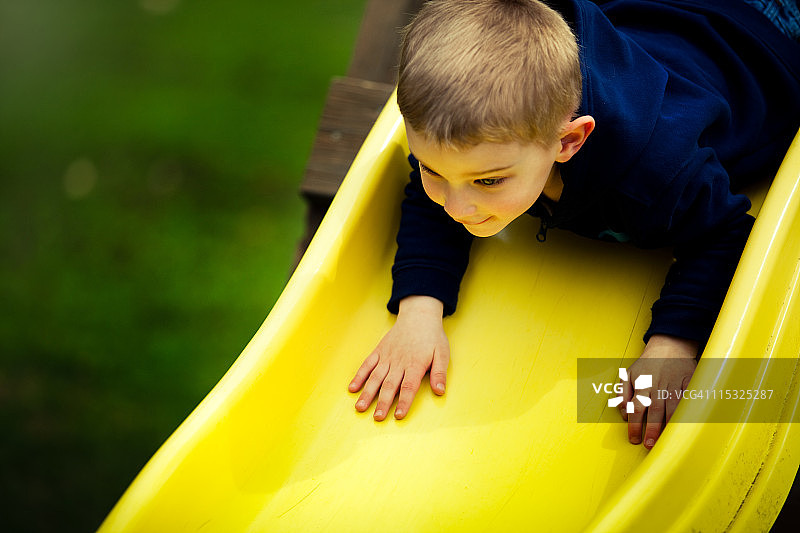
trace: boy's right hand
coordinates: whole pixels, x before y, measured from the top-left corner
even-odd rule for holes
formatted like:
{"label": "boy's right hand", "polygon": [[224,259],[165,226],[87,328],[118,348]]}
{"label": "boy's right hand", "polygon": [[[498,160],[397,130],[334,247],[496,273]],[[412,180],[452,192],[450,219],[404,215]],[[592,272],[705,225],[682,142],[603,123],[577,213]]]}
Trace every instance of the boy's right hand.
{"label": "boy's right hand", "polygon": [[442,303],[437,299],[426,296],[410,296],[401,301],[396,322],[374,350],[364,361],[349,386],[350,393],[363,389],[355,408],[360,412],[366,411],[377,394],[378,399],[373,419],[384,420],[395,398],[399,391],[399,398],[395,414],[397,420],[405,417],[426,373],[430,369],[430,382],[433,392],[439,395],[444,394],[447,368],[449,363],[449,344],[442,325]]}

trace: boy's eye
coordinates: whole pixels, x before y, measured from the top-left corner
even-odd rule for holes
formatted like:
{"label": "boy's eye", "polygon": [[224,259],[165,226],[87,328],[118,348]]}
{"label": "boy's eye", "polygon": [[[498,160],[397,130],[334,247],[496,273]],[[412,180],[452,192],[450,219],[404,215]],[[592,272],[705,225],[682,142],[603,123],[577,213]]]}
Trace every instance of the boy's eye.
{"label": "boy's eye", "polygon": [[498,185],[502,182],[504,178],[483,178],[481,179],[475,180],[475,184],[476,183],[480,185],[489,187]]}
{"label": "boy's eye", "polygon": [[[474,183],[486,187],[491,187],[496,186],[503,182],[506,178],[482,178],[474,181]],[[440,175],[423,164],[419,162],[419,167],[421,172],[435,178],[440,178]]]}
{"label": "boy's eye", "polygon": [[438,176],[438,174],[434,172],[430,169],[424,165],[420,163],[420,171],[424,173],[433,176]]}

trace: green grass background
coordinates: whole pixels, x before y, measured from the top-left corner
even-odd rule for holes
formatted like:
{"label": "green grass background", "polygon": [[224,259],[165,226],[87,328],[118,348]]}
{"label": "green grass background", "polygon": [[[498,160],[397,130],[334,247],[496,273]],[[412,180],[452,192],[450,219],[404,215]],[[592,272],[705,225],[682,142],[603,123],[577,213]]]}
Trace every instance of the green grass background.
{"label": "green grass background", "polygon": [[0,405],[0,531],[90,531],[96,528],[147,460],[225,372],[260,325],[285,284],[302,227],[304,206],[297,192],[331,76],[345,73],[366,0],[281,2],[270,0],[0,0]]}

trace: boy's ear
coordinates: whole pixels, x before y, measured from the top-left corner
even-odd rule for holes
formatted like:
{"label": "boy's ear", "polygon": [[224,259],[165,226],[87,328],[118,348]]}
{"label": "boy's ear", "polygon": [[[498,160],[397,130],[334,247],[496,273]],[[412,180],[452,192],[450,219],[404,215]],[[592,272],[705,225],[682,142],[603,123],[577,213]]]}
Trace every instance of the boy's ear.
{"label": "boy's ear", "polygon": [[595,119],[587,114],[576,118],[567,123],[562,133],[560,140],[561,146],[556,159],[557,162],[563,163],[569,160],[574,154],[578,152],[594,129],[595,125]]}

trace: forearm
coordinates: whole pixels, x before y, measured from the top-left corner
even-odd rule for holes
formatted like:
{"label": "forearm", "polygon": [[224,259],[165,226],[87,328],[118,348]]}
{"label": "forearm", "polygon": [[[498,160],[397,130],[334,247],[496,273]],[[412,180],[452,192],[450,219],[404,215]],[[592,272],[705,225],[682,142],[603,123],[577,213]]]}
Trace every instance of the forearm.
{"label": "forearm", "polygon": [[407,297],[400,301],[399,306],[398,318],[410,316],[426,317],[441,320],[443,313],[443,303],[439,300],[433,297],[422,295],[413,295]]}
{"label": "forearm", "polygon": [[680,245],[675,248],[676,261],[670,269],[659,299],[652,307],[653,319],[645,339],[658,334],[662,334],[691,339],[704,344],[707,340],[727,292],[754,220],[748,215],[743,215],[731,222],[721,231],[688,245]]}
{"label": "forearm", "polygon": [[694,359],[698,355],[699,343],[696,341],[668,335],[653,335],[649,340],[643,355],[648,357],[669,359],[676,358]]}

